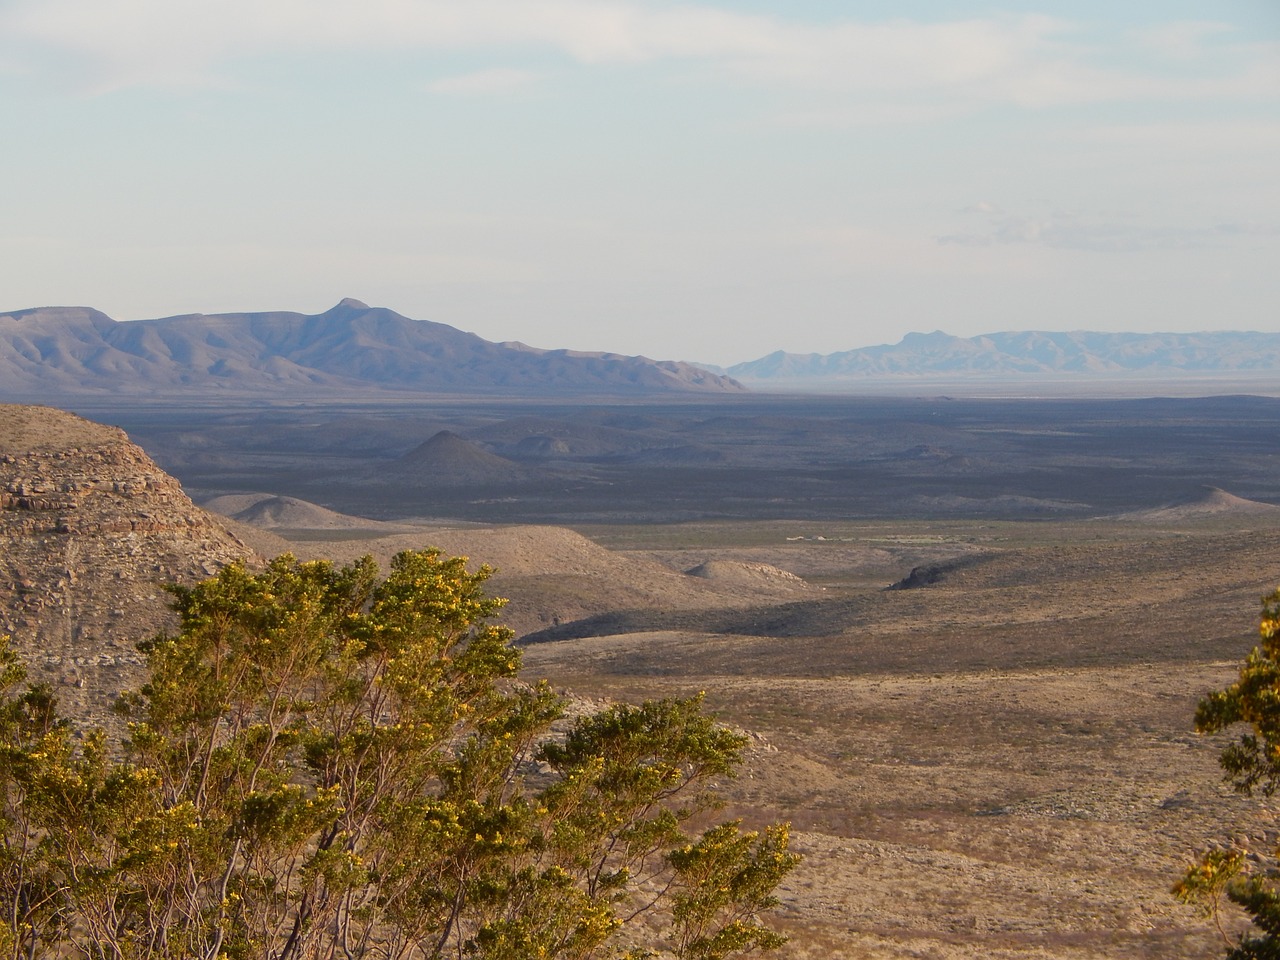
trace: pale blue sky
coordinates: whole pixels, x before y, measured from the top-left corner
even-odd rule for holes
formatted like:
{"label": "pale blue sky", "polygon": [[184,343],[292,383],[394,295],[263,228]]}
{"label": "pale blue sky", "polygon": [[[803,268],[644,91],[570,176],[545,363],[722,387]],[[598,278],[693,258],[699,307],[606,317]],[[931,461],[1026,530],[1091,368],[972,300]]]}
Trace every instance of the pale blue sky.
{"label": "pale blue sky", "polygon": [[1048,0],[1044,3],[568,0],[0,0],[0,310],[52,304],[91,304],[119,319],[254,309],[324,310],[346,295],[502,340],[730,364],[776,350],[829,353],[941,328],[958,336],[1012,329],[1173,330],[1280,329],[1280,6],[1275,0]]}

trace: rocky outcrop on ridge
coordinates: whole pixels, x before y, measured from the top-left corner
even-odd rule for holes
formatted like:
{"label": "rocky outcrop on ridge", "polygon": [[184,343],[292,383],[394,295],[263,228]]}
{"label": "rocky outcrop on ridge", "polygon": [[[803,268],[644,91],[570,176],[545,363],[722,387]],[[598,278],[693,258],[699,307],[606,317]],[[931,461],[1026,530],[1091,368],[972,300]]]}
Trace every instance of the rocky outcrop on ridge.
{"label": "rocky outcrop on ridge", "polygon": [[34,678],[54,681],[59,698],[74,708],[94,715],[135,676],[140,660],[134,645],[171,623],[164,583],[190,583],[208,576],[233,559],[249,557],[253,551],[187,497],[177,480],[165,473],[121,431],[47,407],[0,405],[0,634],[9,634],[29,665]]}

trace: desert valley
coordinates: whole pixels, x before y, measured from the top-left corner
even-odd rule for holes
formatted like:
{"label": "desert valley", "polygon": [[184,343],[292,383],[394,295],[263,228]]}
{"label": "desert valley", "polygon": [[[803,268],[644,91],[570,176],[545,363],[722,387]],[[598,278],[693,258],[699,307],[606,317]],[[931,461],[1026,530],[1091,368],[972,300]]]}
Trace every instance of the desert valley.
{"label": "desert valley", "polygon": [[1274,483],[1280,400],[1254,396],[1144,400],[682,396],[614,399],[378,398],[350,402],[154,403],[79,395],[66,404],[88,420],[45,407],[0,407],[0,485],[6,496],[0,624],[80,719],[104,719],[116,690],[135,681],[141,660],[133,645],[167,622],[160,582],[198,580],[234,556],[351,559],[429,545],[496,567],[491,592],[511,599],[500,619],[516,632],[525,671],[590,704],[704,691],[715,714],[752,737],[743,776],[721,786],[729,812],[751,824],[790,820],[803,862],[785,883],[775,925],[791,937],[781,957],[1208,958],[1222,954],[1222,941],[1206,920],[1168,891],[1199,849],[1212,842],[1275,843],[1257,830],[1269,801],[1239,797],[1222,784],[1216,758],[1225,741],[1193,734],[1197,698],[1230,682],[1256,635],[1259,597],[1280,582],[1280,489]]}

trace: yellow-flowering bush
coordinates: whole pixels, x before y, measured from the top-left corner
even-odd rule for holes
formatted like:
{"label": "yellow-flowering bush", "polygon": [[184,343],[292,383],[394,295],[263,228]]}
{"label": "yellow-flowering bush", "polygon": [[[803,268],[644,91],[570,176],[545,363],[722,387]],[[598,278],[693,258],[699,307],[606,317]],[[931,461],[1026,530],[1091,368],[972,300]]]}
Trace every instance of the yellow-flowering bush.
{"label": "yellow-flowering bush", "polygon": [[[545,684],[531,687],[514,680],[520,662],[508,631],[485,622],[503,603],[483,594],[488,569],[468,574],[465,561],[430,550],[399,554],[382,580],[371,558],[344,568],[282,556],[256,575],[236,564],[193,588],[172,589],[180,630],[143,642],[149,679],[118,702],[130,730],[126,742],[112,745],[100,730],[74,735],[46,687],[30,686],[8,643],[0,644],[0,886],[0,955],[147,958],[479,957],[498,958],[614,956],[623,923],[656,908],[670,911],[670,954],[709,958],[781,943],[756,918],[791,865],[784,829],[743,835],[733,823],[694,837],[686,826],[713,806],[707,784],[737,767],[745,740],[704,716],[699,698],[615,707],[578,721],[562,744],[547,739],[563,705]],[[522,775],[535,760],[551,768],[550,783],[533,790]]]}

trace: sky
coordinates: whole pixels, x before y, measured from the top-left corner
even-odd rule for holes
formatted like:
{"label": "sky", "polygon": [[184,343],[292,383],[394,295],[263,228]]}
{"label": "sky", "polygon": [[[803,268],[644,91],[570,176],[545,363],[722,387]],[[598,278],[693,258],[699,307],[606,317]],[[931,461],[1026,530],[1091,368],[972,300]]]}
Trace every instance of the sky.
{"label": "sky", "polygon": [[1280,331],[1280,0],[1047,0],[1031,4],[902,0],[0,0],[0,311],[51,305],[91,305],[119,320],[254,310],[324,311],[346,296],[498,340],[730,365],[775,351],[833,353],[939,329],[962,337],[1007,330]]}

